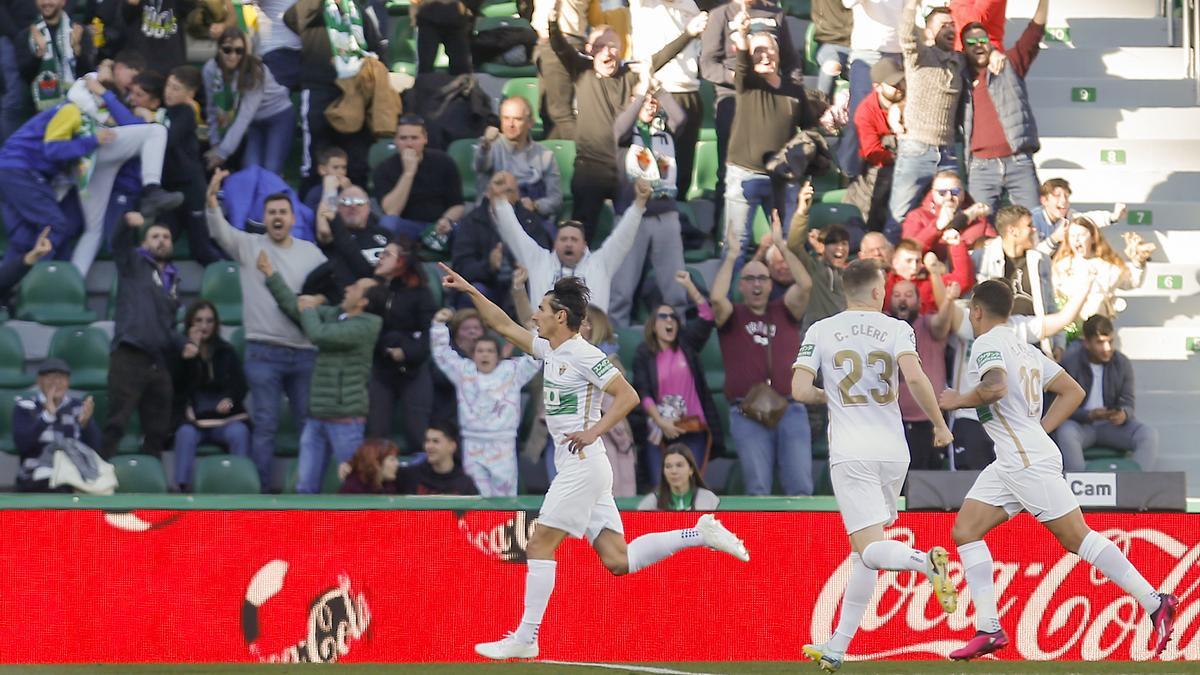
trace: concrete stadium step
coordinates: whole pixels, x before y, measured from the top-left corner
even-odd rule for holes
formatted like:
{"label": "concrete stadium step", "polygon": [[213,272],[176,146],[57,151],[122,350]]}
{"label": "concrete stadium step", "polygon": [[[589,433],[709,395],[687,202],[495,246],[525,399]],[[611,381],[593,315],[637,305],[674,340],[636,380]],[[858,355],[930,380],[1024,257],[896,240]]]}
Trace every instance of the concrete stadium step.
{"label": "concrete stadium step", "polygon": [[1109,47],[1104,48],[1050,49],[1043,51],[1031,66],[1028,77],[1073,77],[1102,76],[1125,79],[1160,79],[1183,78],[1186,74],[1186,57],[1182,48],[1164,47]]}
{"label": "concrete stadium step", "polygon": [[[1157,200],[1152,203],[1147,203],[1140,201],[1127,202],[1128,211],[1123,224],[1138,228],[1169,228],[1173,230],[1200,230],[1200,205],[1193,201],[1184,201]],[[1094,210],[1110,210],[1117,199],[1109,200],[1109,196],[1102,197],[1105,201],[1097,199],[1086,199],[1075,193],[1072,203],[1072,208],[1082,212]],[[1039,174],[1040,180],[1058,177],[1058,171],[1048,170]],[[1076,187],[1072,182],[1072,188]]]}
{"label": "concrete stadium step", "polygon": [[1124,232],[1134,232],[1140,235],[1144,241],[1156,244],[1158,248],[1151,261],[1170,263],[1178,265],[1193,265],[1200,266],[1200,229],[1187,229],[1151,228],[1121,224],[1115,224],[1104,230],[1107,239],[1114,250],[1123,250],[1124,244],[1122,236]]}
{"label": "concrete stadium step", "polygon": [[1066,179],[1072,185],[1073,197],[1081,201],[1154,202],[1158,200],[1173,201],[1185,201],[1200,195],[1200,172],[1141,171],[1118,168],[1077,169],[1046,169],[1043,179],[1055,176]]}
{"label": "concrete stadium step", "polygon": [[1131,107],[1151,102],[1157,108],[1187,107],[1196,106],[1196,91],[1194,82],[1186,79],[1144,79],[1128,80],[1094,76],[1036,77],[1036,66],[1026,81],[1026,87],[1040,126],[1044,108],[1065,107],[1080,111],[1098,108],[1105,109]]}
{"label": "concrete stadium step", "polygon": [[1126,305],[1125,309],[1119,313],[1117,323],[1124,328],[1137,328],[1169,330],[1158,338],[1164,346],[1173,341],[1178,342],[1179,333],[1174,329],[1182,329],[1184,338],[1182,343],[1168,345],[1173,349],[1187,349],[1187,338],[1200,333],[1200,297],[1195,296],[1178,295],[1162,297],[1130,297],[1125,301]]}
{"label": "concrete stadium step", "polygon": [[[1055,25],[1056,20],[1060,21],[1066,18],[1111,18],[1118,19],[1159,17],[1160,0],[1056,0],[1049,5],[1049,25]],[[1038,5],[1038,0],[1010,0],[1007,5],[1007,16],[1012,17],[1027,18],[1032,16]]]}
{"label": "concrete stadium step", "polygon": [[[1079,103],[1069,106],[1044,106],[1032,98],[1040,134],[1045,136],[1105,138],[1180,140],[1200,138],[1200,108],[1136,107],[1127,101],[1098,104]],[[1118,108],[1119,104],[1130,107]]]}
{"label": "concrete stadium step", "polygon": [[[1131,47],[1169,47],[1166,19],[1160,18],[1126,19],[1068,17],[1064,18],[1055,16],[1052,9],[1051,17],[1046,29],[1052,36],[1042,42],[1046,49],[1098,48],[1122,46]],[[1006,22],[1005,45],[1012,45],[1027,27],[1029,17],[1018,17],[1010,13],[1010,19]],[[1176,27],[1180,26],[1177,19]]]}
{"label": "concrete stadium step", "polygon": [[[1193,325],[1152,326],[1118,326],[1117,330],[1121,351],[1137,363],[1138,372],[1147,383],[1154,382],[1159,386],[1165,385],[1172,389],[1195,390],[1195,383],[1200,380],[1200,373],[1195,373],[1196,377],[1182,378],[1184,372],[1177,369],[1156,378],[1144,369],[1144,361],[1169,361],[1178,366],[1178,362],[1200,362],[1200,358],[1194,350],[1200,338],[1200,322]],[[1189,352],[1189,345],[1194,348]],[[1195,408],[1190,414],[1195,415]],[[1117,323],[1121,323],[1120,316]]]}
{"label": "concrete stadium step", "polygon": [[1164,170],[1186,170],[1200,167],[1200,139],[1185,139],[1166,142],[1159,140],[1143,139],[1050,137],[1042,136],[1041,141],[1041,150],[1036,156],[1039,172],[1063,169],[1100,169],[1114,167],[1143,171]]}
{"label": "concrete stadium step", "polygon": [[1144,281],[1138,288],[1118,291],[1118,295],[1129,298],[1160,297],[1171,298],[1194,296],[1200,293],[1200,265],[1159,262],[1150,262],[1146,264]]}

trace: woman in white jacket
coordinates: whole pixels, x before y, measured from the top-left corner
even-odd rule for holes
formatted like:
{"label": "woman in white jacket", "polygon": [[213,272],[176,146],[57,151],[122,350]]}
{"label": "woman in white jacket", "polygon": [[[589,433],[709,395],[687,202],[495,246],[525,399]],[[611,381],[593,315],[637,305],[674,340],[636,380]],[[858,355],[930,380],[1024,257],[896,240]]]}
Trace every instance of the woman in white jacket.
{"label": "woman in white jacket", "polygon": [[[1138,234],[1131,232],[1124,233],[1128,263],[1111,247],[1094,222],[1083,216],[1074,216],[1067,229],[1065,245],[1060,246],[1053,259],[1052,270],[1053,286],[1061,301],[1078,293],[1087,293],[1088,297],[1079,316],[1080,322],[1098,313],[1113,320],[1121,307],[1114,296],[1117,289],[1132,289],[1140,286],[1145,276],[1144,264],[1156,248],[1154,244],[1144,243]],[[1088,290],[1094,276],[1095,282]]]}

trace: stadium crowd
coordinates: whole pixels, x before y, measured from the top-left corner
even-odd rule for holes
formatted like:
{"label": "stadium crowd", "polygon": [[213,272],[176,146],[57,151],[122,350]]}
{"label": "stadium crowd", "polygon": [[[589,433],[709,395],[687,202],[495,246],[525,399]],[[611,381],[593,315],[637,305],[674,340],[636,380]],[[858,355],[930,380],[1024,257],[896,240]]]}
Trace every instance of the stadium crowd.
{"label": "stadium crowd", "polygon": [[[555,279],[583,277],[593,302],[582,334],[621,367],[642,398],[642,407],[606,436],[618,496],[646,495],[641,508],[710,509],[718,499],[703,480],[709,459],[731,456],[746,494],[811,494],[820,489],[827,420],[823,409],[791,400],[791,370],[806,327],[845,308],[840,272],[855,258],[874,258],[888,269],[886,312],[913,325],[923,368],[936,389],[957,386],[972,337],[962,304],[976,282],[1004,278],[1016,293],[1014,328],[1057,360],[1087,390],[1087,401],[1057,433],[1067,470],[1083,470],[1090,445],[1126,450],[1143,469],[1154,468],[1157,437],[1135,414],[1133,368],[1113,343],[1123,289],[1138,287],[1154,247],[1130,232],[1116,251],[1103,233],[1125,210],[1077,213],[1066,180],[1037,175],[1038,131],[1023,79],[1035,67],[1050,0],[1043,0],[1021,35],[1005,36],[1005,0],[812,0],[734,0],[717,6],[693,0],[424,0],[400,3],[351,0],[103,0],[0,0],[0,197],[5,234],[0,290],[19,320],[36,297],[25,287],[50,265],[73,266],[85,279],[99,257],[115,263],[112,340],[105,380],[73,383],[69,354],[41,361],[34,386],[16,398],[10,426],[23,490],[49,490],[58,452],[174,454],[171,490],[190,491],[203,454],[214,451],[248,459],[264,492],[273,489],[273,461],[295,455],[295,491],[364,493],[512,495],[536,490],[554,470],[545,429],[539,363],[489,334],[470,303],[443,290],[428,264],[443,260],[524,324]],[[914,469],[980,469],[995,457],[972,410],[953,411],[953,450],[933,446],[932,426],[903,385],[899,397]],[[236,268],[241,297],[236,316],[206,298],[183,302],[180,260]],[[497,106],[479,104],[479,81],[496,73],[535,73],[537,91],[506,86]],[[188,64],[188,42],[214,41],[215,54],[202,64]]]}

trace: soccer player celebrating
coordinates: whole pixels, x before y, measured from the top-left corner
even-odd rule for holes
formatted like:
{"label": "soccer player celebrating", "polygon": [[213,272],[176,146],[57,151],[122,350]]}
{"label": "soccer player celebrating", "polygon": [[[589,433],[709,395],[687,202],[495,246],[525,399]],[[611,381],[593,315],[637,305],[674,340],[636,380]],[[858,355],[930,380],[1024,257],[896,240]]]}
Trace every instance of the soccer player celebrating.
{"label": "soccer player celebrating", "polygon": [[[828,404],[831,484],[851,543],[851,571],[836,632],[824,645],[804,645],[803,652],[828,672],[836,671],[873,595],[879,570],[912,571],[926,574],[942,608],[948,614],[956,609],[958,595],[947,574],[948,553],[940,546],[926,553],[886,537],[883,529],[896,520],[898,499],[910,462],[897,395],[897,366],[914,397],[934,426],[934,446],[944,447],[953,439],[937,404],[936,395],[920,364],[913,328],[905,322],[882,314],[886,279],[876,261],[859,259],[841,273],[847,309],[810,326],[794,365],[793,397],[800,402]],[[829,393],[813,385],[818,372],[827,384],[836,382],[837,393]]]}
{"label": "soccer player celebrating", "polygon": [[[961,557],[976,613],[976,635],[961,648],[948,654],[954,660],[969,660],[1004,648],[1010,641],[1000,625],[993,583],[993,562],[984,535],[1024,509],[1050,530],[1065,549],[1078,555],[1136,599],[1149,614],[1156,636],[1156,657],[1165,649],[1173,628],[1179,600],[1173,595],[1157,592],[1112,542],[1089,528],[1064,477],[1061,452],[1048,436],[1084,401],[1084,391],[1058,364],[1019,338],[1007,324],[1013,303],[1012,290],[1001,280],[989,280],[975,287],[968,316],[976,337],[971,349],[963,393],[948,388],[938,400],[943,410],[973,408],[995,446],[996,459],[983,470],[964,500],[951,533]],[[1043,390],[1057,396],[1043,416]]]}
{"label": "soccer player celebrating", "polygon": [[[567,536],[582,537],[586,535],[607,569],[615,575],[631,574],[688,547],[707,546],[748,562],[749,556],[742,542],[709,513],[701,516],[694,528],[643,535],[626,545],[622,522],[611,491],[613,475],[601,437],[640,403],[636,392],[601,351],[578,334],[589,302],[589,290],[578,277],[561,277],[543,297],[533,317],[538,332],[526,331],[452,269],[441,263],[444,287],[469,295],[485,323],[523,351],[544,362],[544,399],[547,425],[555,445],[555,464],[558,471],[545,497],[536,526],[526,546],[527,566],[524,613],[517,629],[498,641],[476,644],[476,653],[494,660],[538,657],[538,630],[554,586],[556,570],[555,550]],[[607,412],[600,414],[601,391],[612,395],[616,399]]]}

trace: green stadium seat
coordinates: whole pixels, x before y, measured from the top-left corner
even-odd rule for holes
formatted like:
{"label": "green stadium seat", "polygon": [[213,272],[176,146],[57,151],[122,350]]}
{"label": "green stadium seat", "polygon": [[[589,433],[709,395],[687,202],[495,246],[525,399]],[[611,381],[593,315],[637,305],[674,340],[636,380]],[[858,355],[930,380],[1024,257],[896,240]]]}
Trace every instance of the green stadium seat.
{"label": "green stadium seat", "polygon": [[257,494],[262,491],[256,467],[249,458],[232,455],[217,455],[198,458],[195,465],[193,492],[197,494]]}
{"label": "green stadium seat", "polygon": [[473,167],[475,147],[479,144],[478,139],[469,138],[455,140],[447,147],[447,152],[455,162],[461,178],[463,197],[468,202],[474,201],[476,194],[476,175]]}
{"label": "green stadium seat", "polygon": [[702,79],[700,82],[699,92],[702,104],[702,121],[701,128],[706,129],[715,130],[715,114],[716,100],[715,87],[711,82]]}
{"label": "green stadium seat", "polygon": [[718,417],[721,421],[725,438],[724,441],[726,454],[730,456],[735,456],[736,444],[731,432],[730,415],[731,406],[722,389],[712,391],[714,403]]}
{"label": "green stadium seat", "polygon": [[1085,466],[1087,472],[1138,472],[1143,471],[1141,467],[1136,461],[1131,458],[1107,458],[1086,460]]}
{"label": "green stadium seat", "polygon": [[278,424],[275,440],[275,450],[274,455],[278,457],[294,457],[298,455],[299,440],[302,430],[293,416],[291,410],[290,402],[281,399],[280,411],[277,418]]}
{"label": "green stadium seat", "polygon": [[[525,27],[532,28],[528,20],[517,16],[517,7],[515,2],[493,2],[482,6],[482,16],[475,21],[475,34],[498,28]],[[501,63],[485,62],[476,66],[479,71],[504,79],[537,77],[537,70],[535,64],[510,65]]]}
{"label": "green stadium seat", "polygon": [[[388,58],[390,63],[401,61],[412,63],[416,63],[416,53],[414,45],[415,27],[407,20],[394,20],[392,24],[392,29],[388,44],[389,50]],[[404,12],[407,13],[409,3],[405,0],[404,4]],[[389,14],[392,14],[391,3],[389,4]]]}
{"label": "green stadium seat", "polygon": [[830,190],[819,195],[818,202],[821,203],[843,203],[848,190],[844,188],[838,188],[840,189]]}
{"label": "green stadium seat", "polygon": [[824,460],[817,460],[813,462],[814,486],[814,495],[821,496],[833,496],[834,493],[831,478],[831,471],[828,461]]}
{"label": "green stadium seat", "polygon": [[111,461],[114,467],[118,483],[117,493],[167,493],[167,487],[165,475],[162,464],[158,458],[151,455],[131,454],[115,456]]}
{"label": "green stadium seat", "polygon": [[396,147],[393,139],[384,139],[376,142],[371,146],[368,155],[368,161],[369,167],[373,170],[384,161],[390,157],[396,154]]}
{"label": "green stadium seat", "polygon": [[618,355],[622,364],[626,370],[632,369],[636,352],[638,346],[644,342],[644,335],[642,327],[632,327],[628,328],[617,328],[619,349]]}
{"label": "green stadium seat", "polygon": [[[808,24],[805,34],[804,41],[804,65],[803,69],[805,75],[817,75],[819,71],[819,65],[816,60],[816,55],[819,45],[815,38],[815,21]],[[798,16],[792,13],[794,5],[801,4],[796,0],[785,0],[783,4],[786,12],[793,16]]]}
{"label": "green stadium seat", "polygon": [[71,368],[71,386],[76,389],[91,390],[107,389],[110,345],[110,339],[104,331],[96,327],[88,326],[65,327],[58,328],[52,337],[48,349],[47,358],[58,358],[67,362]]}
{"label": "green stadium seat", "polygon": [[[812,0],[783,0],[782,6],[786,14],[802,20],[811,21],[812,5]],[[813,24],[810,23],[810,31]]]}
{"label": "green stadium seat", "polygon": [[1105,446],[1093,446],[1088,448],[1084,449],[1083,453],[1086,460],[1093,460],[1123,458],[1130,454],[1126,451]]}
{"label": "green stadium seat", "polygon": [[700,356],[702,366],[708,386],[714,394],[724,392],[725,370],[717,332],[713,330],[708,340],[701,351]]}
{"label": "green stadium seat", "polygon": [[560,172],[561,183],[564,199],[564,205],[572,200],[571,181],[573,177],[576,152],[575,142],[570,140],[548,139],[539,142],[552,152]]}
{"label": "green stadium seat", "polygon": [[441,272],[436,263],[432,262],[422,263],[428,286],[433,296],[436,307],[444,306],[444,290],[442,284],[442,277]]}
{"label": "green stadium seat", "polygon": [[590,249],[594,251],[599,249],[611,233],[615,226],[616,218],[612,205],[606,201],[602,206],[598,215],[595,233],[591,241],[587,242]]}
{"label": "green stadium seat", "polygon": [[18,291],[16,317],[21,320],[32,321],[53,326],[86,325],[96,320],[95,313],[85,308],[87,296],[84,281],[77,268],[65,260],[36,263],[21,282]]}
{"label": "green stadium seat", "polygon": [[12,423],[16,398],[30,393],[28,389],[6,389],[0,391],[0,451],[11,454],[17,454],[12,431]]}
{"label": "green stadium seat", "polygon": [[831,224],[837,223],[845,225],[853,219],[863,220],[860,210],[852,204],[834,203],[823,203],[819,202],[812,205],[809,215],[809,223],[811,228],[822,229]]}
{"label": "green stadium seat", "polygon": [[211,263],[206,267],[201,283],[200,297],[213,303],[216,307],[222,325],[236,326],[241,325],[243,320],[242,307],[243,299],[238,267],[237,263],[226,261]]}
{"label": "green stadium seat", "polygon": [[228,341],[233,346],[239,357],[244,363],[245,351],[245,345],[246,341],[245,334],[245,330],[244,326],[239,326],[231,333]]}
{"label": "green stadium seat", "polygon": [[18,389],[30,386],[36,378],[24,371],[24,363],[25,357],[23,344],[18,334],[9,327],[0,325],[0,388],[9,389]]}
{"label": "green stadium seat", "polygon": [[745,495],[745,490],[744,479],[740,461],[735,461],[728,473],[722,494],[727,495]]}
{"label": "green stadium seat", "polygon": [[483,19],[488,18],[513,18],[518,16],[518,8],[517,3],[505,0],[496,1],[488,0],[481,8],[481,12],[482,17],[476,21],[475,32],[480,32],[491,28],[491,26],[480,28],[481,24],[485,25]]}
{"label": "green stadium seat", "polygon": [[530,133],[534,139],[541,139],[544,135],[544,126],[540,114],[540,97],[537,77],[523,77],[508,80],[504,85],[502,91],[502,98],[508,98],[514,96],[520,96],[526,99],[533,113],[533,126]]}
{"label": "green stadium seat", "polygon": [[723,186],[718,186],[717,181],[719,166],[716,140],[702,140],[697,142],[694,162],[692,183],[687,196],[688,201],[699,198],[712,199],[723,191]]}
{"label": "green stadium seat", "polygon": [[[323,477],[321,490],[321,494],[336,494],[340,488],[342,482],[338,476],[338,463],[331,455]],[[294,459],[288,459],[284,467],[285,475],[283,490],[284,494],[295,494],[298,477],[298,461]]]}

